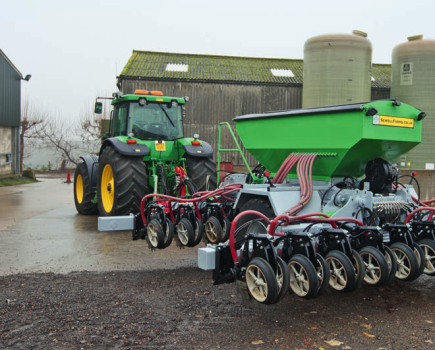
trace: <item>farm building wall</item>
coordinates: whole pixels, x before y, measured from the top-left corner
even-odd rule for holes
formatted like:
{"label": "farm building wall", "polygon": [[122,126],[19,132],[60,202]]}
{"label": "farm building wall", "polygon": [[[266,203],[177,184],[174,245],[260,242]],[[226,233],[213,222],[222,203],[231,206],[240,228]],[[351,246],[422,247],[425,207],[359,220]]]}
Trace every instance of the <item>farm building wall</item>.
{"label": "farm building wall", "polygon": [[15,174],[19,174],[19,132],[21,116],[20,106],[21,102],[21,85],[22,75],[0,49],[0,175]]}

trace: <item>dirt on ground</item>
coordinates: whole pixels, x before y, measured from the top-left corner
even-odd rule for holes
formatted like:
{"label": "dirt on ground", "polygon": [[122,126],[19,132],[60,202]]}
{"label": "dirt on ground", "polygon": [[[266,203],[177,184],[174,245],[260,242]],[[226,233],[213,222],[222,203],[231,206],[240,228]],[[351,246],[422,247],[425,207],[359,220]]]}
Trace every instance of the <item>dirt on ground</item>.
{"label": "dirt on ground", "polygon": [[0,348],[207,348],[289,348],[401,349],[416,348],[433,349],[435,345],[435,301],[434,294],[435,280],[424,276],[412,283],[394,282],[386,288],[375,288],[366,286],[352,293],[327,292],[317,299],[307,300],[291,295],[286,296],[279,304],[268,306],[245,300],[234,284],[212,286],[211,273],[193,267],[171,270],[120,272],[81,272],[65,274],[23,274],[0,277]]}

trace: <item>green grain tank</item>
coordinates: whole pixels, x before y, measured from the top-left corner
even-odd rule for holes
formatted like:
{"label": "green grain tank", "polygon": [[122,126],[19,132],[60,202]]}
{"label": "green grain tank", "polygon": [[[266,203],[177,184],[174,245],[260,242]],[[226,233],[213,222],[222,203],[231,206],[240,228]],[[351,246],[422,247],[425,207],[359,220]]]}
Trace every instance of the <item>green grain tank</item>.
{"label": "green grain tank", "polygon": [[421,142],[422,124],[421,120],[424,115],[420,110],[409,105],[390,100],[384,100],[360,104],[353,104],[338,106],[296,110],[239,116],[234,119],[237,132],[246,150],[250,153],[273,174],[277,171],[289,154],[293,152],[310,153],[317,153],[320,157],[315,161],[313,171],[313,179],[326,181],[334,177],[342,177],[349,176],[358,177],[363,175],[366,163],[372,158],[381,158],[390,161],[409,151]]}

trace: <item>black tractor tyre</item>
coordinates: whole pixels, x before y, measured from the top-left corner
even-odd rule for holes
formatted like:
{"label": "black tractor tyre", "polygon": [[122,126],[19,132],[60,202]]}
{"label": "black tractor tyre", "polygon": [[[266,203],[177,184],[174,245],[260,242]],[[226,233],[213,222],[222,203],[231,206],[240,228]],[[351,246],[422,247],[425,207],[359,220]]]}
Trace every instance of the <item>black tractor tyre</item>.
{"label": "black tractor tyre", "polygon": [[[241,212],[251,210],[259,212],[263,214],[269,218],[273,218],[275,215],[270,203],[262,199],[253,198],[246,202],[241,208]],[[240,230],[235,237],[236,241],[241,240],[247,233],[251,233],[254,231],[259,231],[257,233],[267,233],[266,229],[267,223],[262,220],[252,224]],[[253,215],[246,215],[241,217],[237,224],[237,228],[236,229],[240,227],[244,224],[251,220],[259,218],[259,216]],[[260,232],[262,230],[265,232]]]}
{"label": "black tractor tyre", "polygon": [[212,157],[196,157],[185,155],[186,159],[185,164],[188,177],[196,184],[198,192],[205,191],[206,187],[207,176],[210,176],[209,183],[209,190],[215,190],[217,187],[217,182],[216,163],[214,162]]}
{"label": "black tractor tyre", "polygon": [[77,166],[75,171],[74,178],[74,198],[76,210],[81,214],[86,215],[91,215],[98,214],[98,204],[91,201],[95,198],[95,192],[92,191],[91,186],[91,179],[86,166],[85,162],[80,162]]}
{"label": "black tractor tyre", "polygon": [[[147,194],[147,177],[145,165],[142,157],[124,156],[117,152],[113,147],[107,146],[102,152],[99,163],[97,181],[97,188],[98,208],[101,216],[110,216],[136,214],[140,212],[140,206],[142,198]],[[113,179],[113,189],[106,176],[112,171]],[[104,180],[102,175],[106,175]],[[113,202],[110,197],[113,196]],[[105,169],[107,173],[104,173]]]}

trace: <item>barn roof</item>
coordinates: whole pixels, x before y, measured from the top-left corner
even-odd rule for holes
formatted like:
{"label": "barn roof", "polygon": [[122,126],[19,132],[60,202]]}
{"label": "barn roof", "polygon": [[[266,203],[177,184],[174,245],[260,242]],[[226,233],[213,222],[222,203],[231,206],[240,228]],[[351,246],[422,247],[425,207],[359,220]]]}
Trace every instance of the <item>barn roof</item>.
{"label": "barn roof", "polygon": [[[121,73],[120,78],[141,78],[157,80],[194,81],[241,83],[299,85],[303,83],[303,59],[286,59],[208,55],[173,53],[134,50],[132,55]],[[385,64],[372,64],[372,87],[379,88],[391,88],[391,65]]]}

